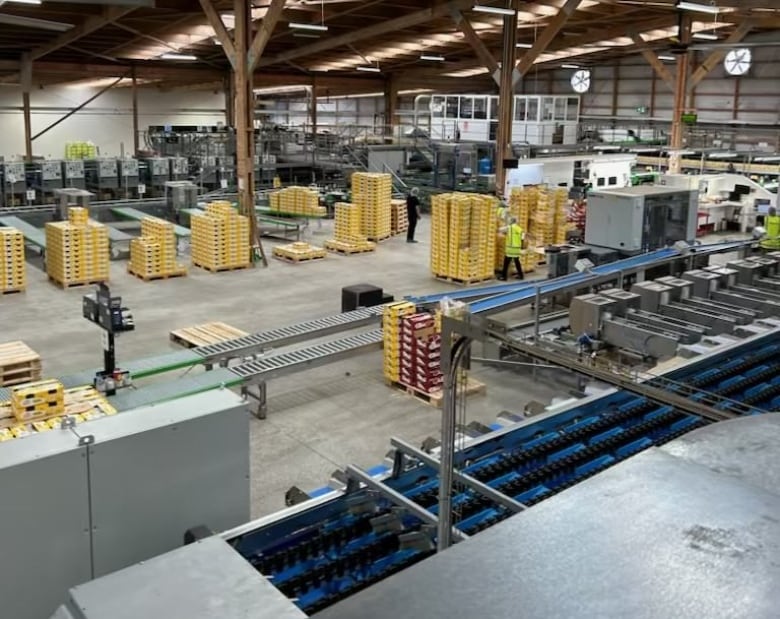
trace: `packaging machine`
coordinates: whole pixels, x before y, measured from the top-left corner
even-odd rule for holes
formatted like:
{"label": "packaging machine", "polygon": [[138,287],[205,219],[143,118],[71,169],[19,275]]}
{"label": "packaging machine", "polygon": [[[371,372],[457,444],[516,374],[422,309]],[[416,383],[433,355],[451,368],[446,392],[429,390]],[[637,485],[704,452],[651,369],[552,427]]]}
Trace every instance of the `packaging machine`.
{"label": "packaging machine", "polygon": [[67,188],[86,189],[85,164],[83,160],[66,160],[62,162],[62,175],[63,187]]}
{"label": "packaging machine", "polygon": [[101,195],[116,196],[119,188],[119,164],[117,159],[113,158],[101,158],[97,159],[89,159],[84,161],[86,181],[86,187],[91,191]]}

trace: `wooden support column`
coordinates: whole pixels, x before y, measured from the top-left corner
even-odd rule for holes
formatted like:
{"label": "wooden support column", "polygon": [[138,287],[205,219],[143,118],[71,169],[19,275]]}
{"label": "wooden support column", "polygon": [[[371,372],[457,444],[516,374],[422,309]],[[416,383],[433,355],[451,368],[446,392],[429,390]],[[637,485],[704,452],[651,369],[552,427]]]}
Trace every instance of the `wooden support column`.
{"label": "wooden support column", "polygon": [[254,209],[254,122],[253,82],[250,78],[248,56],[251,43],[251,29],[250,0],[234,0],[235,30],[235,56],[236,60],[234,72],[236,147],[236,158],[239,208],[241,213],[249,219],[249,235],[251,258],[254,264],[255,250],[259,245],[257,221]]}
{"label": "wooden support column", "polygon": [[611,115],[616,117],[618,113],[619,95],[620,71],[620,59],[616,59],[613,69],[612,99],[611,102]]}
{"label": "wooden support column", "polygon": [[318,129],[318,112],[317,108],[318,104],[317,89],[317,78],[312,76],[310,104],[310,116],[312,128],[312,165],[315,166],[316,164],[317,137]]}
{"label": "wooden support column", "polygon": [[[679,153],[682,147],[682,135],[683,129],[681,117],[684,111],[688,80],[689,59],[688,54],[684,53],[679,55],[677,59],[677,70],[674,103],[672,115],[672,126],[670,144],[669,166],[668,171],[674,174],[680,173],[681,167],[681,157]],[[683,45],[689,44],[691,40],[691,18],[686,14],[681,17],[680,26],[680,40]]]}
{"label": "wooden support column", "polygon": [[32,161],[33,154],[32,147],[31,107],[30,94],[32,87],[32,57],[28,54],[23,54],[21,64],[21,72],[20,72],[23,102],[24,135],[25,143],[25,157],[28,162]]}
{"label": "wooden support column", "polygon": [[232,72],[229,72],[223,80],[224,85],[225,103],[225,122],[228,127],[235,127],[235,100],[234,83],[232,77]]}
{"label": "wooden support column", "polygon": [[[695,111],[696,107],[696,84],[689,80],[688,89],[687,111]],[[690,75],[694,66],[696,66],[696,59],[697,53],[694,51],[688,54],[689,61],[688,68],[689,75]]]}
{"label": "wooden support column", "polygon": [[734,92],[732,108],[732,119],[737,121],[739,114],[739,110],[741,82],[741,78],[737,77],[734,81]]}
{"label": "wooden support column", "polygon": [[132,113],[133,135],[133,152],[134,156],[138,154],[139,150],[139,129],[138,106],[138,93],[136,71],[136,69],[134,65],[131,70],[132,86]]}
{"label": "wooden support column", "polygon": [[654,70],[652,74],[650,98],[649,113],[650,118],[655,118],[656,90],[657,92],[657,74]]}
{"label": "wooden support column", "polygon": [[[517,15],[515,11],[511,16],[504,16],[503,25],[502,59],[499,92],[498,113],[499,117],[496,140],[495,167],[496,173],[496,190],[503,195],[505,178],[504,159],[511,157],[512,128],[514,108],[514,83],[516,56],[516,41],[518,22]],[[516,8],[516,1],[511,1],[507,3],[510,8]]]}
{"label": "wooden support column", "polygon": [[398,94],[397,81],[390,76],[385,82],[384,87],[384,97],[385,135],[394,136],[394,131],[397,123],[396,117],[398,98]]}

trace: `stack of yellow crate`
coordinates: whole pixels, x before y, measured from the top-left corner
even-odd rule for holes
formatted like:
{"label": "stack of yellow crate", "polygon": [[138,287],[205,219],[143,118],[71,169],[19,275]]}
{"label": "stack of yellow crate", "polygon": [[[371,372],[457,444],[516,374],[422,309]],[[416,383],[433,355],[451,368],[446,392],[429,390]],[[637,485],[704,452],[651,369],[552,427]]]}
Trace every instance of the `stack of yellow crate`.
{"label": "stack of yellow crate", "polygon": [[496,215],[498,203],[495,198],[479,194],[454,193],[437,195],[433,197],[431,267],[434,276],[464,283],[471,283],[492,279],[494,275],[496,243],[498,224]]}
{"label": "stack of yellow crate", "polygon": [[361,232],[369,241],[380,241],[390,237],[392,230],[391,204],[392,198],[392,178],[389,174],[355,172],[352,176],[352,200],[361,210]]}
{"label": "stack of yellow crate", "polygon": [[335,203],[335,222],[334,226],[335,238],[325,242],[325,247],[330,250],[345,253],[358,253],[375,250],[376,245],[368,240],[362,233],[361,218],[361,210],[356,204],[342,203]]}
{"label": "stack of yellow crate", "polygon": [[529,232],[533,238],[536,246],[546,246],[554,244],[555,220],[555,208],[549,192],[545,191],[539,191],[536,207],[531,216],[531,220],[529,226]]}
{"label": "stack of yellow crate", "polygon": [[526,231],[528,230],[530,217],[538,198],[538,190],[535,188],[513,188],[510,195],[509,208],[509,214],[517,219],[518,224]]}
{"label": "stack of yellow crate", "polygon": [[553,240],[554,244],[565,244],[567,232],[570,228],[568,221],[568,191],[563,188],[558,188],[553,192],[552,197],[554,212],[554,227]]}
{"label": "stack of yellow crate", "polygon": [[65,410],[64,395],[64,386],[57,380],[45,380],[32,383],[28,383],[11,388],[11,409],[18,422],[29,422],[62,414]]}
{"label": "stack of yellow crate", "polygon": [[415,304],[408,302],[398,302],[385,306],[383,318],[383,336],[384,340],[383,351],[384,358],[383,369],[384,375],[387,380],[397,383],[400,379],[401,326],[404,317],[412,315],[416,312]]}
{"label": "stack of yellow crate", "polygon": [[23,234],[14,228],[0,227],[0,294],[4,294],[23,291],[26,289],[26,266],[24,248],[24,239]]}
{"label": "stack of yellow crate", "polygon": [[152,217],[142,219],[142,236],[130,241],[130,263],[127,270],[132,274],[147,281],[155,279],[174,277],[186,275],[186,267],[176,262],[176,240],[173,224],[164,220]]}
{"label": "stack of yellow crate", "polygon": [[322,217],[326,215],[326,208],[319,205],[319,191],[305,187],[292,186],[281,190],[271,193],[269,197],[269,204],[272,211],[276,211],[288,214],[292,214],[307,217]]}
{"label": "stack of yellow crate", "polygon": [[69,222],[50,222],[46,224],[46,269],[50,279],[64,287],[91,283],[106,282],[109,278],[109,251],[108,232],[105,226],[88,219],[86,210],[78,207],[69,209]]}
{"label": "stack of yellow crate", "polygon": [[207,204],[205,213],[191,216],[192,242],[192,261],[194,265],[213,272],[246,268],[250,266],[251,262],[249,236],[249,222],[247,217],[238,214],[229,202],[221,201]]}

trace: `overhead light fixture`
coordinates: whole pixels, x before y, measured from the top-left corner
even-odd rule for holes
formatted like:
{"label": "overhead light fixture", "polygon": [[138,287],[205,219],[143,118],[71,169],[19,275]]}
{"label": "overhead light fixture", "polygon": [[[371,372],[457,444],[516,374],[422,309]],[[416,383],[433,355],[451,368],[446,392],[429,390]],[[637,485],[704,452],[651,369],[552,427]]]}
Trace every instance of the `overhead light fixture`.
{"label": "overhead light fixture", "polygon": [[[5,2],[11,3],[31,5],[41,5],[43,1],[39,0],[5,0]],[[0,4],[4,4],[1,1]]]}
{"label": "overhead light fixture", "polygon": [[478,12],[510,16],[516,15],[516,10],[512,9],[497,7],[481,5],[476,5],[473,7],[473,11]]}
{"label": "overhead light fixture", "polygon": [[533,45],[532,43],[516,43],[516,48],[530,49],[534,46]]}
{"label": "overhead light fixture", "polygon": [[430,61],[436,61],[441,62],[446,61],[444,57],[440,55],[436,55],[422,54],[420,57],[421,60]]}
{"label": "overhead light fixture", "polygon": [[315,33],[313,33],[297,32],[292,34],[292,36],[296,38],[303,38],[318,39],[322,37],[319,34]]}
{"label": "overhead light fixture", "polygon": [[382,70],[378,67],[372,66],[358,66],[357,65],[356,70],[360,71],[369,72],[380,73],[381,71]]}
{"label": "overhead light fixture", "polygon": [[562,63],[561,68],[568,69],[576,69],[580,68],[579,65],[573,64],[563,64]]}
{"label": "overhead light fixture", "polygon": [[218,45],[216,46],[221,46],[222,44],[220,40],[218,38],[214,37],[212,40],[213,44]]}
{"label": "overhead light fixture", "polygon": [[691,38],[702,40],[714,41],[718,40],[718,36],[710,33],[699,32],[693,34]]}
{"label": "overhead light fixture", "polygon": [[662,61],[673,61],[677,59],[673,56],[669,55],[660,55],[659,54],[658,59]]}
{"label": "overhead light fixture", "polygon": [[679,1],[676,5],[678,9],[698,12],[712,14],[718,14],[721,12],[721,8],[717,6],[713,5],[707,5],[690,2],[683,1]]}
{"label": "overhead light fixture", "polygon": [[165,53],[160,56],[161,59],[170,60],[176,60],[195,61],[199,59],[196,56],[192,55],[173,53]]}
{"label": "overhead light fixture", "polygon": [[288,27],[292,29],[305,30],[316,31],[321,32],[328,31],[328,26],[321,24],[300,23],[294,22],[290,22]]}

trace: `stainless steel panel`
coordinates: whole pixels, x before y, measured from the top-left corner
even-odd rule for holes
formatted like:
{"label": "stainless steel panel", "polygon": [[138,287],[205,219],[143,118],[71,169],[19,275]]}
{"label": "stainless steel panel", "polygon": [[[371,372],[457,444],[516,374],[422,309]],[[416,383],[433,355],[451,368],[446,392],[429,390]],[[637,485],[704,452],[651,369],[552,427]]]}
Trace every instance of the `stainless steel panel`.
{"label": "stainless steel panel", "polygon": [[671,293],[673,289],[669,286],[652,281],[646,281],[637,283],[632,286],[631,291],[641,296],[641,310],[654,313],[658,312],[660,307],[669,303]]}
{"label": "stainless steel panel", "polygon": [[[775,619],[780,602],[780,527],[777,482],[780,441],[760,441],[754,449],[754,433],[743,435],[737,425],[755,420],[751,418],[728,423],[736,439],[731,447],[713,448],[716,455],[711,462],[694,453],[680,458],[655,449],[638,455],[542,503],[317,615],[318,619],[396,619],[400,617],[423,617],[427,619],[569,619],[574,618],[643,619],[674,618]],[[771,490],[760,487],[754,474],[733,469],[755,460],[749,470],[759,472],[764,465],[773,472],[765,477]]]}
{"label": "stainless steel panel", "polygon": [[693,284],[692,282],[684,279],[669,276],[655,279],[656,282],[662,284],[671,288],[669,295],[670,302],[689,298],[692,294]]}
{"label": "stainless steel panel", "polygon": [[59,616],[83,619],[303,619],[307,616],[289,601],[223,540],[215,537],[176,550],[77,587],[73,588],[65,607],[71,614]]}
{"label": "stainless steel panel", "polygon": [[588,295],[583,295],[573,298],[570,305],[570,324],[573,334],[576,336],[586,333],[596,337],[600,332],[604,316],[613,311],[618,303],[613,299],[593,294]]}
{"label": "stainless steel panel", "polygon": [[665,333],[638,325],[629,323],[621,319],[613,319],[604,321],[602,329],[602,339],[612,345],[620,348],[638,353],[643,356],[657,359],[674,357],[677,351],[678,338],[670,333]]}
{"label": "stainless steel panel", "polygon": [[762,265],[745,260],[739,260],[735,261],[727,262],[727,267],[737,271],[737,283],[741,285],[751,286],[755,277],[759,275],[762,269]]}
{"label": "stainless steel panel", "polygon": [[718,285],[720,280],[720,276],[714,273],[702,270],[692,270],[682,274],[681,278],[693,283],[692,296],[708,298],[711,292],[718,289]]}
{"label": "stainless steel panel", "polygon": [[629,309],[639,310],[641,306],[641,297],[636,293],[619,289],[609,289],[598,292],[599,294],[608,298],[615,300],[616,304],[613,311],[617,314],[624,316]]}
{"label": "stainless steel panel", "polygon": [[0,445],[0,602],[0,616],[10,619],[39,619],[50,616],[61,602],[70,587],[91,578],[90,555],[90,527],[86,448],[78,446],[78,438],[69,430],[56,430]]}
{"label": "stainless steel panel", "polygon": [[186,529],[203,523],[216,531],[236,526],[250,517],[249,494],[249,416],[244,401],[227,389],[188,397],[83,424],[76,429],[80,435],[93,435],[95,440],[89,451],[92,504],[94,574],[99,576],[180,546]]}

